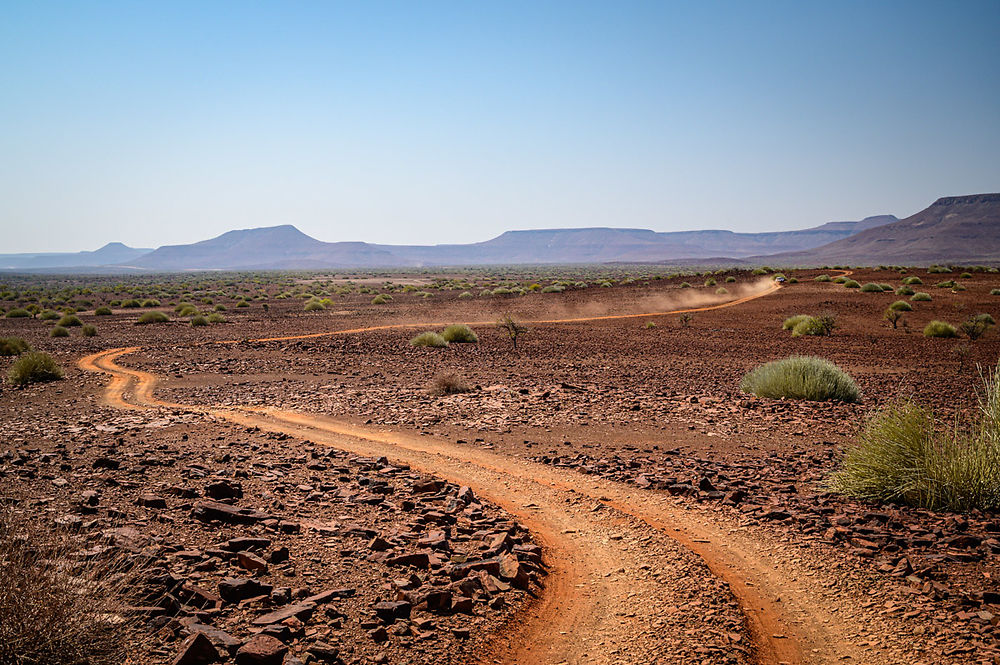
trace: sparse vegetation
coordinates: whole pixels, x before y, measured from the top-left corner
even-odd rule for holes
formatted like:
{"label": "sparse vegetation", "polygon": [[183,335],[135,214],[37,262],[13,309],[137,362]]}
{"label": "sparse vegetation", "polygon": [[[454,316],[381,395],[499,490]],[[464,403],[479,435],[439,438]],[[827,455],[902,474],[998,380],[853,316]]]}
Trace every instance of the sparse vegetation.
{"label": "sparse vegetation", "polygon": [[959,328],[970,340],[975,341],[988,331],[990,327],[995,325],[995,321],[991,315],[982,313],[971,316],[960,324]]}
{"label": "sparse vegetation", "polygon": [[15,308],[10,310],[5,314],[6,318],[28,318],[32,316],[26,309],[20,308]]}
{"label": "sparse vegetation", "polygon": [[894,308],[891,306],[885,310],[883,317],[892,327],[893,329],[897,329],[899,322],[904,317],[903,311]]}
{"label": "sparse vegetation", "polygon": [[802,322],[812,318],[811,316],[802,314],[789,317],[784,320],[782,327],[785,330],[793,330],[795,326]]}
{"label": "sparse vegetation", "polygon": [[679,315],[678,320],[681,327],[685,328],[689,326],[693,319],[693,314],[686,312]]}
{"label": "sparse vegetation", "polygon": [[924,292],[917,292],[910,298],[911,302],[922,302],[931,301],[932,297],[928,293]]}
{"label": "sparse vegetation", "polygon": [[852,289],[856,289],[860,288],[860,284],[854,280],[846,280],[843,284],[845,288]]}
{"label": "sparse vegetation", "polygon": [[309,312],[318,311],[322,311],[326,309],[325,305],[319,300],[308,300],[304,306],[304,311]]}
{"label": "sparse vegetation", "polygon": [[1000,507],[1000,372],[995,368],[983,376],[983,387],[979,394],[977,414],[968,425],[938,429],[932,412],[908,401],[896,402],[882,409],[868,421],[856,443],[847,451],[840,470],[831,478],[831,488],[851,497],[871,502],[899,502],[930,509],[944,509],[962,511],[973,509],[994,510]]}
{"label": "sparse vegetation", "polygon": [[145,325],[150,324],[165,323],[169,321],[169,319],[166,314],[160,311],[153,311],[142,314],[137,321],[137,325]]}
{"label": "sparse vegetation", "polygon": [[895,294],[901,296],[909,296],[914,295],[915,291],[910,287],[906,285],[904,285],[895,290]]}
{"label": "sparse vegetation", "polygon": [[995,288],[990,291],[990,295],[995,296],[1000,296],[1000,288]]}
{"label": "sparse vegetation", "polygon": [[826,274],[822,274],[814,278],[814,281],[819,282],[830,282],[831,278]]}
{"label": "sparse vegetation", "polygon": [[192,317],[189,323],[190,326],[195,327],[209,326],[209,320],[204,316],[200,315],[195,315],[197,316]]}
{"label": "sparse vegetation", "polygon": [[97,330],[95,326],[91,325],[85,325],[81,327],[81,335],[85,337],[93,337],[97,335]]}
{"label": "sparse vegetation", "polygon": [[446,327],[441,334],[442,338],[449,343],[474,343],[478,342],[478,338],[474,331],[467,325],[461,324],[454,324]]}
{"label": "sparse vegetation", "polygon": [[762,397],[776,399],[784,398],[814,401],[824,401],[835,400],[855,403],[860,397],[860,392],[853,379],[828,360],[810,356],[793,356],[788,358],[767,363],[758,367],[745,375],[741,383],[741,390]]}
{"label": "sparse vegetation", "polygon": [[212,313],[207,317],[208,322],[212,324],[216,324],[225,323],[226,319],[222,314],[216,313]]}
{"label": "sparse vegetation", "polygon": [[459,373],[452,371],[447,371],[436,374],[428,386],[428,392],[433,395],[445,395],[467,393],[472,391],[472,388]]}
{"label": "sparse vegetation", "polygon": [[108,316],[113,314],[112,310],[109,307],[104,306],[96,308],[95,312],[95,316]]}
{"label": "sparse vegetation", "polygon": [[923,335],[927,337],[950,338],[957,337],[957,332],[954,326],[946,322],[938,320],[933,320],[927,324],[923,330]]}
{"label": "sparse vegetation", "polygon": [[30,346],[24,339],[16,337],[5,337],[0,339],[0,356],[16,356],[31,350]]}
{"label": "sparse vegetation", "polygon": [[[40,352],[29,351],[20,355],[10,368],[8,375],[9,380],[16,385],[24,385],[61,379],[64,372],[50,355]],[[4,590],[0,588],[0,594]]]}
{"label": "sparse vegetation", "polygon": [[376,305],[380,305],[389,303],[392,299],[392,296],[385,294],[379,294],[372,299],[371,304]]}
{"label": "sparse vegetation", "polygon": [[889,307],[890,309],[902,312],[908,312],[913,310],[913,307],[907,301],[899,300],[892,303]]}
{"label": "sparse vegetation", "polygon": [[418,335],[410,340],[411,346],[418,347],[422,347],[443,348],[448,346],[449,344],[441,335],[433,331],[426,331]]}
{"label": "sparse vegetation", "polygon": [[505,314],[498,322],[498,326],[508,337],[511,341],[514,349],[517,349],[517,342],[518,338],[527,332],[527,328],[522,325],[510,314]]}
{"label": "sparse vegetation", "polygon": [[138,603],[138,598],[131,598],[139,568],[132,567],[132,559],[120,550],[95,559],[73,561],[72,553],[80,547],[65,533],[44,530],[36,516],[0,506],[0,614],[0,663],[15,665],[113,665],[130,661],[128,651],[130,629],[135,625],[136,615],[127,611],[127,606]]}
{"label": "sparse vegetation", "polygon": [[67,328],[57,325],[50,330],[49,337],[56,338],[69,337],[69,331]]}
{"label": "sparse vegetation", "polygon": [[57,326],[68,327],[78,327],[83,325],[82,321],[78,317],[74,315],[66,315],[61,318],[58,322]]}
{"label": "sparse vegetation", "polygon": [[871,293],[880,293],[884,290],[882,288],[879,284],[873,283],[867,283],[860,287],[860,292]]}

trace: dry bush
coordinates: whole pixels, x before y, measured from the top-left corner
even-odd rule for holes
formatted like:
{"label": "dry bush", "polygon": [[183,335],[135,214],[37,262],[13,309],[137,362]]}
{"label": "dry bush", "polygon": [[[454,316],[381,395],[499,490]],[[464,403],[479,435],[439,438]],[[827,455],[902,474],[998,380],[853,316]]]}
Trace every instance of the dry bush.
{"label": "dry bush", "polygon": [[860,392],[854,380],[831,362],[821,358],[806,356],[791,356],[791,357],[767,363],[756,368],[744,376],[741,383],[741,390],[762,397],[773,399],[783,398],[816,401],[835,400],[849,402],[857,402],[860,398]]}
{"label": "dry bush", "polygon": [[127,612],[138,569],[133,566],[133,557],[119,550],[92,549],[83,554],[79,543],[63,531],[43,531],[37,518],[8,507],[0,507],[0,665],[116,665],[127,661],[130,644],[135,645],[136,617]]}
{"label": "dry bush", "polygon": [[472,388],[459,373],[452,371],[445,371],[436,374],[430,383],[427,389],[430,394],[435,395],[444,395],[466,393],[471,392]]}

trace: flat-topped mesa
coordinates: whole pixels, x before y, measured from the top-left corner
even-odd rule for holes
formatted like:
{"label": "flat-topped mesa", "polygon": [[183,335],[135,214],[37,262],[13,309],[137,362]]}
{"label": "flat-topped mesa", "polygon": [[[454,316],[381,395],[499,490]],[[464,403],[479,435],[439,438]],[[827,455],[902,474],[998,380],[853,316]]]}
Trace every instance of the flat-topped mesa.
{"label": "flat-topped mesa", "polygon": [[968,195],[947,197],[941,197],[934,202],[931,206],[941,206],[962,205],[992,203],[1000,203],[1000,193],[985,193],[983,194]]}

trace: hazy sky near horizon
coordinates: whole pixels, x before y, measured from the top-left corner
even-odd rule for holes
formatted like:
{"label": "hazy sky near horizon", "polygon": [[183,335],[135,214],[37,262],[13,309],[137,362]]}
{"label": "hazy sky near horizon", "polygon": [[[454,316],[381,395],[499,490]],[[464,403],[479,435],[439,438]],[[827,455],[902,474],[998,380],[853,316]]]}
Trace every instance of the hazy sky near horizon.
{"label": "hazy sky near horizon", "polygon": [[0,2],[0,252],[89,250],[114,240],[138,247],[195,242],[232,229],[291,223],[318,239],[423,244],[482,241],[510,229],[591,226],[641,227],[664,231],[709,228],[755,231],[791,229],[885,213],[910,216],[940,196],[1000,191],[1000,2],[845,1],[833,2],[407,2],[37,2]]}

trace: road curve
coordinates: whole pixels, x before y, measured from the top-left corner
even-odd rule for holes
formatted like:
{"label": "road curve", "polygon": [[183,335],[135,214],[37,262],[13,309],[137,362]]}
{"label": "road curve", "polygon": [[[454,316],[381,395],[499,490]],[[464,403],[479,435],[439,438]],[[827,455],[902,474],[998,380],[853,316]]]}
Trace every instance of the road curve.
{"label": "road curve", "polygon": [[[668,496],[506,456],[491,451],[413,434],[362,427],[311,414],[265,408],[219,408],[168,402],[155,397],[156,375],[120,366],[115,360],[140,350],[138,346],[102,351],[79,360],[80,369],[111,375],[104,397],[107,404],[124,409],[168,408],[201,413],[244,425],[297,436],[357,454],[382,456],[457,483],[464,484],[514,515],[544,545],[550,570],[545,590],[524,619],[484,661],[519,663],[612,663],[645,662],[636,641],[660,620],[672,600],[663,588],[633,576],[668,538],[700,556],[715,576],[725,581],[743,609],[756,661],[767,665],[840,662],[855,651],[837,614],[828,610],[828,600],[805,589],[788,588],[789,562],[766,550],[749,535],[687,509]],[[775,292],[779,287],[776,283],[763,292],[717,305],[645,314],[617,315],[529,322],[552,324],[660,315],[728,307]],[[633,532],[638,527],[650,529],[660,536],[660,543],[606,538],[609,529]],[[274,341],[423,325],[398,324],[259,340]],[[609,575],[609,570],[620,568],[626,575]],[[631,619],[622,621],[623,607]],[[647,602],[636,603],[637,593]],[[597,503],[605,509],[595,514]]]}

